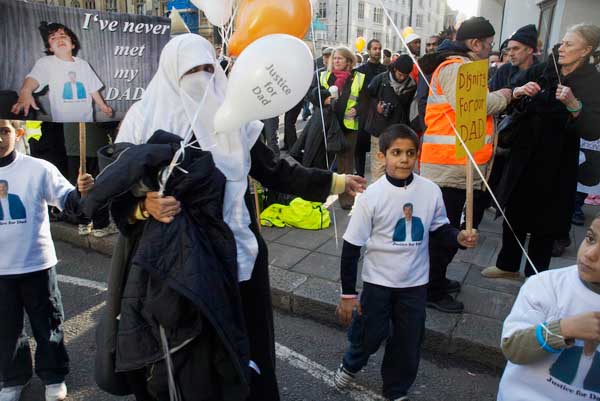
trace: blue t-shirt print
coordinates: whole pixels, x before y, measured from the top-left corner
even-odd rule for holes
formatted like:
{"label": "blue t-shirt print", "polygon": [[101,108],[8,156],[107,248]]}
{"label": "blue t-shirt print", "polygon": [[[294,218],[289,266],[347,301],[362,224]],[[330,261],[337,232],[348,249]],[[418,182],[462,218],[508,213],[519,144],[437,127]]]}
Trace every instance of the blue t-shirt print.
{"label": "blue t-shirt print", "polygon": [[[423,241],[424,233],[424,227],[422,221],[419,217],[412,216],[411,221],[411,238],[413,242],[418,242]],[[406,242],[406,218],[401,218],[397,223],[394,231],[393,240],[394,243],[402,242]]]}
{"label": "blue t-shirt print", "polygon": [[[77,81],[73,83],[69,81],[64,84],[63,93],[63,99],[66,100],[85,100],[87,97],[86,89],[82,82]],[[76,89],[76,98],[74,99],[73,88],[73,84]]]}
{"label": "blue t-shirt print", "polygon": [[14,194],[9,193],[7,196],[8,205],[9,211],[8,209],[9,214],[6,213],[3,208],[0,202],[0,221],[8,220],[9,215],[12,220],[17,220],[26,219],[26,209],[19,196]]}

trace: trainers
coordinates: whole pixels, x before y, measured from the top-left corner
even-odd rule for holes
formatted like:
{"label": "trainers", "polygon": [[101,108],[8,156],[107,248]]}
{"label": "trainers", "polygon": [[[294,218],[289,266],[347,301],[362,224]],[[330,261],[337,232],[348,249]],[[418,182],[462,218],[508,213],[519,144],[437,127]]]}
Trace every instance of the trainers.
{"label": "trainers", "polygon": [[495,266],[491,266],[484,269],[481,273],[482,276],[488,278],[499,278],[516,279],[520,279],[520,273],[518,272],[505,271]]}
{"label": "trainers", "polygon": [[456,300],[449,295],[447,295],[439,300],[433,301],[427,300],[427,307],[435,309],[445,313],[462,313],[464,309],[464,304],[461,302]]}
{"label": "trainers", "polygon": [[94,237],[98,238],[102,238],[106,236],[118,233],[118,229],[114,223],[110,223],[107,227],[100,229],[92,229],[91,232]]}
{"label": "trainers", "polygon": [[448,278],[447,283],[447,293],[450,294],[455,294],[460,292],[461,290],[461,285],[459,281],[453,280],[449,280]]}
{"label": "trainers", "polygon": [[17,386],[5,387],[0,390],[0,401],[18,401],[20,398],[24,385],[19,385]]}
{"label": "trainers", "polygon": [[86,224],[88,225],[83,224],[79,224],[78,227],[78,234],[81,236],[86,236],[90,234],[92,230],[92,224]]}
{"label": "trainers", "polygon": [[45,401],[62,401],[66,399],[67,395],[67,389],[66,384],[64,382],[55,384],[46,385],[45,390]]}
{"label": "trainers", "polygon": [[341,364],[336,371],[334,377],[334,384],[338,390],[345,390],[353,383],[355,379],[355,375],[344,368]]}

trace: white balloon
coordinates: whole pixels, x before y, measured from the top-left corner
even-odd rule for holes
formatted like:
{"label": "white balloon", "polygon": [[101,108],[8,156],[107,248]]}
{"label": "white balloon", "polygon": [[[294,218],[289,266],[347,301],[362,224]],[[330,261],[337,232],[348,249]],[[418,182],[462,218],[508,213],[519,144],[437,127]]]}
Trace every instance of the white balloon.
{"label": "white balloon", "polygon": [[232,0],[192,0],[192,3],[198,8],[202,10],[211,24],[216,26],[221,27],[227,23],[231,17],[232,13]]}
{"label": "white balloon", "polygon": [[293,108],[306,94],[311,84],[313,73],[313,62],[312,55],[308,47],[301,39],[285,34],[275,34],[265,36],[251,43],[241,54],[235,63],[230,74],[225,99],[215,116],[214,124],[216,132],[226,132],[238,129],[244,124],[251,121],[266,119],[278,116]]}

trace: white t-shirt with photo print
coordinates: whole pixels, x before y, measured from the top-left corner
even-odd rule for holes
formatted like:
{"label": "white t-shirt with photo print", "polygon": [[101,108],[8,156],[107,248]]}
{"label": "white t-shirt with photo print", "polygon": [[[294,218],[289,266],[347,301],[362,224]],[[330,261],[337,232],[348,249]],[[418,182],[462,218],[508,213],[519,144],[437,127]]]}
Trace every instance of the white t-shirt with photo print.
{"label": "white t-shirt with photo print", "polygon": [[42,91],[47,85],[49,89],[49,95],[52,119],[55,122],[93,122],[93,106],[91,94],[100,90],[104,85],[86,61],[76,57],[72,62],[62,60],[53,55],[40,58],[36,62],[32,70],[27,76],[36,80],[40,85],[36,92]]}
{"label": "white t-shirt with photo print", "polygon": [[23,274],[47,269],[57,264],[57,259],[51,235],[48,211],[48,205],[63,209],[68,195],[75,188],[62,175],[55,166],[46,161],[18,153],[16,159],[8,166],[0,167],[0,180],[8,182],[9,203],[18,203],[18,207],[13,205],[13,212],[17,210],[18,214],[4,215],[0,222],[0,276],[5,275]]}
{"label": "white t-shirt with photo print", "polygon": [[[343,238],[348,242],[357,246],[366,246],[363,264],[362,278],[364,282],[394,288],[404,288],[425,285],[429,280],[429,233],[449,223],[440,188],[432,181],[415,174],[413,181],[407,187],[397,187],[390,183],[385,175],[368,187],[366,191],[356,199],[349,224]],[[412,219],[406,222],[403,206],[408,203],[412,204],[413,210]],[[401,241],[396,238],[398,229],[405,234]],[[418,237],[411,235],[418,226],[420,232]]]}

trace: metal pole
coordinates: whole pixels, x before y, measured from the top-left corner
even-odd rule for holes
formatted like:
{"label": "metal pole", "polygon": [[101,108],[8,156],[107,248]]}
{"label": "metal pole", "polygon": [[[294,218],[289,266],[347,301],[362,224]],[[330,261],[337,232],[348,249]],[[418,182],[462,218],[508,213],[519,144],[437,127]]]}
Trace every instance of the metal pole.
{"label": "metal pole", "polygon": [[409,21],[408,26],[413,26],[412,22],[413,12],[413,1],[415,0],[410,0],[409,3],[410,10],[409,11]]}
{"label": "metal pole", "polygon": [[348,9],[347,24],[347,28],[346,43],[349,44],[350,42],[349,36],[350,30],[350,21],[351,11],[350,13],[351,7],[351,0],[348,0]]}

